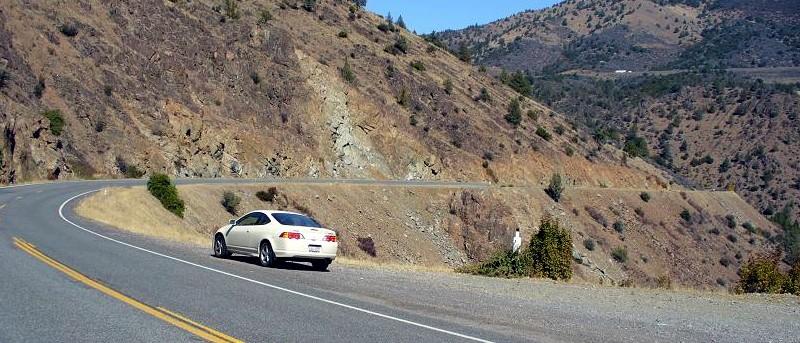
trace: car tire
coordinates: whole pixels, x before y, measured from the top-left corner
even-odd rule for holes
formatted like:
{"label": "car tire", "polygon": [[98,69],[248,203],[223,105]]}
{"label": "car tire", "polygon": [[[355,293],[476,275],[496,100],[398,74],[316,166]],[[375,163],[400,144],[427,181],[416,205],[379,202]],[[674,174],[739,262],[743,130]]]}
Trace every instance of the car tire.
{"label": "car tire", "polygon": [[226,258],[231,256],[231,254],[228,250],[224,239],[221,235],[217,235],[214,240],[213,246],[212,247],[215,257],[220,258]]}
{"label": "car tire", "polygon": [[271,267],[275,265],[276,261],[276,257],[274,253],[269,242],[265,241],[260,244],[259,249],[259,261],[262,266],[267,267]]}
{"label": "car tire", "polygon": [[326,271],[331,263],[332,263],[332,260],[328,259],[323,259],[325,260],[315,260],[311,262],[314,269],[320,271]]}

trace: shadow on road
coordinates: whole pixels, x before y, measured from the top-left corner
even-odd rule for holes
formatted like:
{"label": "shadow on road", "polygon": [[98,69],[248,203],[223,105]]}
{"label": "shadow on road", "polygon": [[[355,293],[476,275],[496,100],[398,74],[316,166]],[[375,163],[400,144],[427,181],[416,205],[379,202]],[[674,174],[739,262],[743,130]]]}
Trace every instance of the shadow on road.
{"label": "shadow on road", "polygon": [[[278,261],[273,267],[274,269],[295,270],[299,271],[320,272],[329,272],[328,270],[322,271],[314,269],[310,264],[290,261]],[[255,265],[260,266],[259,259],[256,257],[235,255],[227,258],[227,259],[231,260]]]}

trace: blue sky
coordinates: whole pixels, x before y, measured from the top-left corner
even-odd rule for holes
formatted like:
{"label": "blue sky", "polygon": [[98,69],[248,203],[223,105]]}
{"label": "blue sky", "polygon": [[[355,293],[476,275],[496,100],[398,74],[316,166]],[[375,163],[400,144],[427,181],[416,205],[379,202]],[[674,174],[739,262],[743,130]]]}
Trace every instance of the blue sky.
{"label": "blue sky", "polygon": [[367,8],[371,11],[385,16],[389,11],[395,19],[401,14],[410,30],[415,30],[419,33],[429,33],[434,30],[438,31],[463,28],[473,24],[483,24],[529,9],[538,9],[550,6],[558,2],[554,0],[496,0],[492,1],[482,0],[407,0],[403,1],[393,0],[368,0]]}

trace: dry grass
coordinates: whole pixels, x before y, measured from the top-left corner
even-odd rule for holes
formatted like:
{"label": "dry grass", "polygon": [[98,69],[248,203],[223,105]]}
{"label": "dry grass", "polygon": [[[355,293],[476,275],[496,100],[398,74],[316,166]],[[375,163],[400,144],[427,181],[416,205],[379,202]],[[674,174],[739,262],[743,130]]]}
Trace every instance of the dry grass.
{"label": "dry grass", "polygon": [[198,232],[187,227],[182,220],[162,207],[158,200],[148,194],[144,187],[135,187],[131,188],[116,188],[104,189],[89,197],[83,199],[76,208],[77,214],[120,229],[134,233],[150,236],[171,241],[208,245],[208,238]]}

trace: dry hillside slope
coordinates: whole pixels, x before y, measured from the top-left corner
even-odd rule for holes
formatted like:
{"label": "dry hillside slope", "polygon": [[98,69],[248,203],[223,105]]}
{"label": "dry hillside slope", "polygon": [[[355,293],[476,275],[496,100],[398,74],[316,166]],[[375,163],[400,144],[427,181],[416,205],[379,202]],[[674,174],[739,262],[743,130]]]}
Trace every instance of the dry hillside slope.
{"label": "dry hillside slope", "polygon": [[[650,191],[648,202],[642,201],[640,190],[623,190],[599,188],[569,188],[560,203],[554,203],[541,189],[520,187],[489,188],[485,190],[396,186],[308,185],[277,185],[277,195],[272,203],[261,201],[254,195],[258,191],[265,191],[272,185],[208,185],[178,186],[179,192],[188,206],[183,220],[164,210],[144,188],[114,188],[99,192],[81,202],[77,210],[82,216],[134,232],[174,240],[207,245],[211,233],[233,216],[225,211],[221,203],[222,193],[229,190],[241,198],[238,215],[253,209],[270,208],[287,209],[309,213],[340,234],[340,254],[353,259],[434,267],[453,267],[484,259],[500,248],[508,248],[515,228],[520,228],[525,242],[536,232],[539,220],[546,212],[553,215],[572,232],[576,279],[594,283],[630,283],[643,286],[656,286],[659,278],[668,277],[676,285],[708,289],[727,287],[737,280],[736,271],[752,251],[768,248],[770,242],[764,237],[775,233],[771,224],[733,193],[719,192]],[[375,246],[375,257],[359,248],[359,239],[371,238]],[[628,257],[627,261],[615,261],[610,254],[616,248],[625,248]],[[689,220],[680,216],[685,209],[691,214]],[[744,226],[756,228],[750,233]],[[588,249],[587,241],[592,241],[592,249]]]}
{"label": "dry hillside slope", "polygon": [[[515,93],[471,66],[405,30],[387,31],[378,28],[384,19],[339,0],[318,1],[314,9],[305,9],[296,1],[235,1],[235,8],[227,8],[216,1],[147,1],[131,2],[9,2],[0,13],[0,52],[8,80],[0,91],[0,119],[5,133],[2,140],[2,178],[6,183],[34,179],[137,175],[142,171],[163,171],[177,176],[338,177],[457,179],[539,183],[555,171],[562,171],[576,184],[667,188],[670,178],[642,161],[625,161],[617,149],[599,146],[543,106],[528,99],[521,99],[522,122],[517,128],[504,119]],[[539,127],[553,136],[549,141],[533,133]]]}

